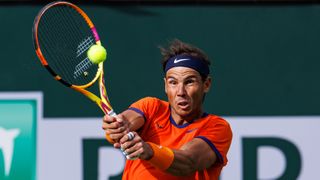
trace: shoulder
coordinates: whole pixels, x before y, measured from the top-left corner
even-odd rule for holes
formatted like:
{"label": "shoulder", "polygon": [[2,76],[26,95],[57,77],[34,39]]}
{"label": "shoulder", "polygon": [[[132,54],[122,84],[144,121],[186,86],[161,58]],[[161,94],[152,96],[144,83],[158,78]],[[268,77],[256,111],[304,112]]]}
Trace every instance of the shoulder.
{"label": "shoulder", "polygon": [[168,104],[168,102],[167,102],[155,97],[151,97],[149,96],[147,97],[141,98],[141,99],[135,102],[136,103],[147,105],[157,105],[164,104]]}
{"label": "shoulder", "polygon": [[169,107],[169,103],[165,101],[158,99],[160,98],[152,97],[145,97],[141,99],[132,104],[129,109],[138,109],[142,112],[147,116],[149,116],[158,112],[159,112],[163,111]]}
{"label": "shoulder", "polygon": [[206,121],[211,124],[220,124],[229,125],[228,121],[225,119],[217,115],[211,114],[207,114],[205,117]]}
{"label": "shoulder", "polygon": [[215,129],[215,130],[219,129],[227,132],[232,133],[231,127],[228,121],[221,117],[213,114],[206,114],[208,115],[204,117],[204,125],[205,129]]}

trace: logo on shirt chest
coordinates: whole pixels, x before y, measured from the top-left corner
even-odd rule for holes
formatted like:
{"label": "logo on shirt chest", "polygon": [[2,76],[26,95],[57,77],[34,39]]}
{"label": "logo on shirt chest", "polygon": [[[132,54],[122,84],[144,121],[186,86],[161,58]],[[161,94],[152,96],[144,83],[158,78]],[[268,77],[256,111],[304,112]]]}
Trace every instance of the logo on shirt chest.
{"label": "logo on shirt chest", "polygon": [[156,121],[155,125],[157,129],[161,129],[164,128],[164,125],[161,124],[157,122]]}
{"label": "logo on shirt chest", "polygon": [[187,129],[186,134],[193,132],[194,132],[199,128],[193,128],[188,130]]}

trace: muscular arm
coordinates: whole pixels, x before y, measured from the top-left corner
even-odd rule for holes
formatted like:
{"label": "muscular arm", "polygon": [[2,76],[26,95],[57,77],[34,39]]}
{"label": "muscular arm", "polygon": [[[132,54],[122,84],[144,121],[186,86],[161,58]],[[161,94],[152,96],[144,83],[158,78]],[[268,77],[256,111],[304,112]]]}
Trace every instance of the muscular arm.
{"label": "muscular arm", "polygon": [[[211,167],[217,160],[217,155],[207,143],[202,139],[198,138],[194,138],[194,139],[185,144],[178,150],[173,150],[174,154],[173,162],[167,170],[166,168],[166,172],[178,176],[185,176],[193,173],[198,170],[202,170]],[[130,158],[139,156],[140,159],[145,160],[150,160],[154,154],[153,150],[149,144],[143,141],[143,140],[135,131],[135,137],[133,141],[128,141],[126,135],[120,140],[121,148],[126,150],[127,154],[129,154]],[[124,116],[127,116],[133,118],[128,120],[130,123],[130,130],[136,130],[140,128],[143,124],[144,120],[143,116],[134,111],[128,110],[123,113]]]}
{"label": "muscular arm", "polygon": [[[202,170],[211,166],[217,161],[217,157],[215,153],[207,143],[203,140],[199,138],[195,138],[181,147],[181,148],[177,150],[173,150],[174,154],[174,158],[172,163],[168,169],[166,169],[167,172],[177,176],[183,176],[191,174],[198,170]],[[154,152],[150,145],[142,140],[136,132],[136,136],[133,141],[127,141],[127,137],[122,138],[121,141],[122,145],[122,149],[126,149],[126,152],[132,157],[139,156],[143,160],[150,160],[154,156]]]}
{"label": "muscular arm", "polygon": [[211,148],[206,142],[199,138],[196,138],[191,141],[187,143],[178,150],[174,150],[174,160],[170,167],[166,171],[174,175],[182,176],[190,174],[198,170],[202,170],[209,167],[215,163],[217,159],[217,157],[213,150]]}
{"label": "muscular arm", "polygon": [[120,114],[125,118],[125,121],[126,119],[129,123],[129,130],[131,131],[135,131],[142,127],[144,123],[144,117],[140,114],[134,111],[130,110],[125,110],[125,111]]}

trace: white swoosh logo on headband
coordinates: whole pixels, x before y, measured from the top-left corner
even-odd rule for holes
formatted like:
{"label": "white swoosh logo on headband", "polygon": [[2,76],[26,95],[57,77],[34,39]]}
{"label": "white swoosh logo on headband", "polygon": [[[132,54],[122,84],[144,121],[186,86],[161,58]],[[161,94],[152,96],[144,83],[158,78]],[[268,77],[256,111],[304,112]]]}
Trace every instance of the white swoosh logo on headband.
{"label": "white swoosh logo on headband", "polygon": [[174,63],[180,63],[178,62],[187,61],[191,59],[177,59],[177,57],[174,61]]}

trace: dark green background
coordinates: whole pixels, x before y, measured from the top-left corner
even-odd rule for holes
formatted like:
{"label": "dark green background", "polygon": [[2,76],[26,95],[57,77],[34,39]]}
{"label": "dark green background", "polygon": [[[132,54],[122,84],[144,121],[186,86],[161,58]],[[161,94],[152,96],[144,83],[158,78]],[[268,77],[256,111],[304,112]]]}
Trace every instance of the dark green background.
{"label": "dark green background", "polygon": [[[86,11],[96,26],[103,43],[107,48],[109,57],[105,65],[107,89],[112,103],[116,111],[122,111],[132,102],[144,96],[155,96],[165,99],[160,61],[161,57],[157,46],[166,44],[168,40],[175,38],[194,44],[206,51],[213,61],[212,74],[214,79],[211,91],[207,96],[205,107],[207,112],[228,116],[239,115],[320,115],[320,79],[320,6],[311,4],[303,5],[217,5],[213,4],[199,5],[125,5],[99,5],[81,4],[81,8]],[[99,109],[81,94],[76,93],[54,81],[47,71],[42,68],[33,49],[32,36],[32,27],[34,18],[42,6],[33,4],[13,5],[0,5],[0,34],[1,38],[0,49],[0,91],[44,91],[44,117],[71,117],[98,116],[102,115]]]}

